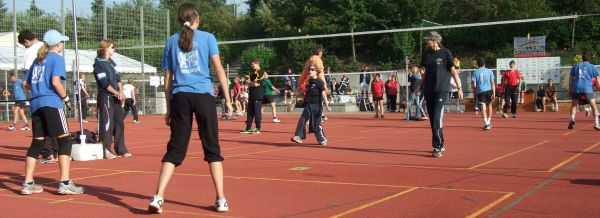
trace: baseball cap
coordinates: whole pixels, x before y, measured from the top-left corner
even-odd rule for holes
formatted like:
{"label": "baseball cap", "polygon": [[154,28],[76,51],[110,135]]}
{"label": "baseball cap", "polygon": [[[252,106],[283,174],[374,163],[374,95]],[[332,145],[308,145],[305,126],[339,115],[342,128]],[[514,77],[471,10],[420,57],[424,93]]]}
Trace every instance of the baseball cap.
{"label": "baseball cap", "polygon": [[63,35],[56,30],[53,29],[49,30],[44,34],[43,41],[47,43],[49,47],[57,44],[61,42],[62,41],[68,41],[69,39],[68,37]]}
{"label": "baseball cap", "polygon": [[440,42],[442,41],[442,37],[438,32],[434,31],[431,32],[423,38],[426,40],[431,40],[436,42]]}

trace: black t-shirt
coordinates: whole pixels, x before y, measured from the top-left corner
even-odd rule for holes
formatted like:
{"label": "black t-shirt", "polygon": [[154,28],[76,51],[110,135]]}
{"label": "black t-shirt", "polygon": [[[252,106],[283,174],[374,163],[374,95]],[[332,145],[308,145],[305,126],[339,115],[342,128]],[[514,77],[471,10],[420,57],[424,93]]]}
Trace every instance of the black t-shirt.
{"label": "black t-shirt", "polygon": [[430,93],[445,92],[450,92],[451,68],[454,66],[453,61],[453,57],[450,51],[446,48],[442,48],[436,51],[431,49],[427,50],[423,55],[421,62],[421,66],[425,67],[425,72],[424,79],[422,82],[423,89],[426,94]]}
{"label": "black t-shirt", "polygon": [[259,69],[250,74],[250,81],[251,85],[249,87],[249,100],[262,100],[263,98],[263,88],[260,86],[254,86],[253,82],[257,82],[257,83],[261,84],[261,80],[263,79],[262,74],[263,76],[263,71]]}
{"label": "black t-shirt", "polygon": [[314,79],[310,79],[306,90],[305,103],[319,103],[322,101],[322,97],[321,93],[325,90],[324,85],[322,80],[318,78]]}

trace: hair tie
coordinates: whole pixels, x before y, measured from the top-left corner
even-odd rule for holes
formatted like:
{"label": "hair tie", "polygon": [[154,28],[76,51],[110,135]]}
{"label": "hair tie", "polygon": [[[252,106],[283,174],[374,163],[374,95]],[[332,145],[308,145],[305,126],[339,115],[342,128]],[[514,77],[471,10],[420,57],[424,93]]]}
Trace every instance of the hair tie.
{"label": "hair tie", "polygon": [[191,25],[189,21],[187,21],[183,23],[183,26],[191,27]]}

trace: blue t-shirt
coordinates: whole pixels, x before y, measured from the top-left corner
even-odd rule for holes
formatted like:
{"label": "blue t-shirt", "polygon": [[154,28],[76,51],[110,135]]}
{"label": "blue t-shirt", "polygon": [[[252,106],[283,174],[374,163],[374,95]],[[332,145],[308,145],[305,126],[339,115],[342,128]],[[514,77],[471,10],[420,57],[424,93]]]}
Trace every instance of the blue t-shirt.
{"label": "blue t-shirt", "polygon": [[15,101],[22,101],[26,100],[26,97],[23,88],[22,84],[22,80],[18,79],[16,79],[14,83],[12,85],[12,89]]}
{"label": "blue t-shirt", "polygon": [[52,77],[56,76],[60,77],[62,81],[66,80],[66,68],[64,60],[60,55],[54,52],[48,52],[42,64],[39,64],[36,59],[29,70],[27,81],[31,88],[30,99],[30,108],[33,113],[40,108],[45,107],[50,107],[60,109],[64,108],[62,101],[52,84]]}
{"label": "blue t-shirt", "polygon": [[571,70],[570,76],[573,78],[572,85],[572,89],[574,93],[593,93],[592,82],[593,78],[598,76],[598,72],[594,66],[588,62],[580,62],[574,66]]}
{"label": "blue t-shirt", "polygon": [[472,74],[471,80],[475,82],[476,86],[476,94],[480,94],[480,93],[492,90],[492,86],[491,81],[495,79],[494,78],[493,72],[489,69],[484,67],[482,67],[478,69]]}
{"label": "blue t-shirt", "polygon": [[207,93],[213,96],[215,95],[213,88],[209,65],[211,56],[219,54],[217,41],[214,35],[205,31],[194,30],[193,43],[193,49],[189,52],[184,52],[180,50],[178,41],[180,36],[179,31],[168,38],[164,49],[162,65],[163,69],[170,69],[174,76],[172,88],[172,95],[179,92],[202,93]]}

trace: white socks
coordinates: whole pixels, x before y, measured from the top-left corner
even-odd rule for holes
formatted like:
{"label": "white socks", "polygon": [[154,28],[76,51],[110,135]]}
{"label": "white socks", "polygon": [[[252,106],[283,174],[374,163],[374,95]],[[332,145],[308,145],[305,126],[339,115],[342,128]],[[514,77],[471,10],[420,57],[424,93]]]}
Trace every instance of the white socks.
{"label": "white socks", "polygon": [[491,117],[487,117],[489,118],[484,118],[484,124],[486,125],[490,125],[491,123]]}

